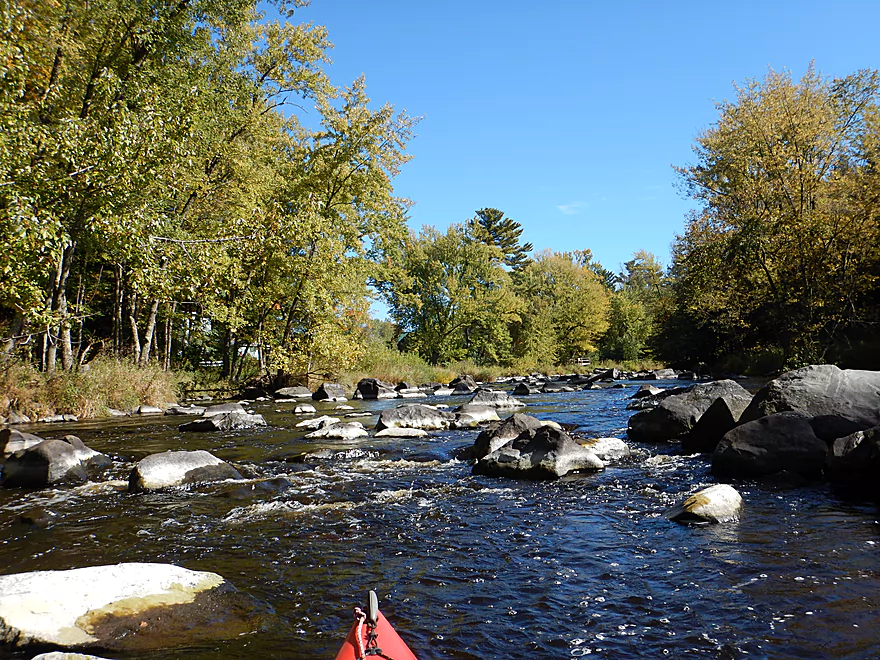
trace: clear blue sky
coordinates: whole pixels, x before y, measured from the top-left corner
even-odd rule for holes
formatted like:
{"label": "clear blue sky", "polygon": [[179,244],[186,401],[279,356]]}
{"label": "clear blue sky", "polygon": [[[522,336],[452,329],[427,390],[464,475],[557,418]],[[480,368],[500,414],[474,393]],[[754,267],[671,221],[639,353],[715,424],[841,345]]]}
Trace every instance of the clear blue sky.
{"label": "clear blue sky", "polygon": [[311,6],[298,10],[294,19],[326,25],[333,44],[330,78],[340,86],[365,73],[368,93],[376,105],[388,102],[422,119],[408,150],[414,157],[395,182],[396,193],[414,200],[410,226],[432,225],[440,229],[471,217],[479,207],[497,207],[524,227],[523,238],[539,249],[568,250],[589,248],[604,266],[616,272],[637,248],[653,252],[668,266],[670,242],[683,230],[685,213],[693,205],[678,191],[672,166],[691,163],[693,138],[716,120],[715,101],[734,98],[733,83],[763,77],[770,67],[800,76],[812,59],[823,75],[842,76],[862,68],[880,68],[880,1],[749,0],[735,2],[508,0],[426,2],[397,0],[312,0]]}

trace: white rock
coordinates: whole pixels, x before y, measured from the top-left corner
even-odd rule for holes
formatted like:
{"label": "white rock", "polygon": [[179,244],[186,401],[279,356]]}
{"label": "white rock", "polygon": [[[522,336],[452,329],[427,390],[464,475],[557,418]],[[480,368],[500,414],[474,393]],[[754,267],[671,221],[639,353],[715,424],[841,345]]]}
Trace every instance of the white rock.
{"label": "white rock", "polygon": [[739,514],[743,505],[742,497],[734,488],[726,484],[718,484],[696,492],[679,504],[666,511],[664,515],[667,519],[684,523],[691,522],[720,523],[738,520]]}
{"label": "white rock", "polygon": [[622,439],[609,437],[603,438],[590,439],[579,443],[592,451],[602,460],[606,462],[619,460],[624,457],[630,455],[630,448]]}
{"label": "white rock", "polygon": [[316,429],[320,429],[327,426],[339,423],[341,420],[338,418],[325,415],[320,417],[308,420],[304,420],[296,424],[296,428]]}
{"label": "white rock", "polygon": [[337,423],[321,428],[306,435],[305,438],[311,439],[322,438],[348,440],[364,437],[369,435],[362,424],[358,422],[350,422],[346,423]]}
{"label": "white rock", "polygon": [[293,413],[298,415],[301,414],[313,414],[317,412],[314,406],[310,404],[300,404],[295,406]]}
{"label": "white rock", "polygon": [[418,438],[427,437],[428,433],[422,429],[398,427],[384,429],[375,433],[375,437],[387,437],[410,438]]}
{"label": "white rock", "polygon": [[[152,607],[191,603],[199,593],[217,588],[226,581],[215,573],[191,571],[174,565],[151,563],[129,563],[106,566],[99,566],[61,571],[41,571],[0,576],[0,629],[20,646],[30,643],[50,644],[66,647],[84,646],[98,642],[87,630],[92,620],[104,615],[134,614]],[[18,635],[9,635],[9,631],[17,631]]]}

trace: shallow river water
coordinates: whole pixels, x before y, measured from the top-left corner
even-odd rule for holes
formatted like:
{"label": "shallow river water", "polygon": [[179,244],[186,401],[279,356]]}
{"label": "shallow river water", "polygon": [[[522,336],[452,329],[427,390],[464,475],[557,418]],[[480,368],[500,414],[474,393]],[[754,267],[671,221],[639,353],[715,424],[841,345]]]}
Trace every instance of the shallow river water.
{"label": "shallow river water", "polygon": [[[766,484],[736,483],[746,503],[743,519],[733,524],[688,528],[663,519],[663,511],[697,488],[713,483],[707,459],[677,456],[675,445],[632,445],[637,454],[604,472],[539,483],[470,476],[470,464],[453,459],[458,449],[473,442],[477,431],[450,431],[419,441],[370,438],[351,443],[315,445],[294,428],[293,404],[255,404],[269,428],[227,433],[178,433],[182,418],[162,417],[26,428],[49,438],[74,432],[89,446],[114,457],[113,478],[125,479],[136,459],[168,449],[206,449],[253,477],[287,475],[293,486],[285,491],[243,494],[226,485],[131,496],[108,484],[37,491],[0,491],[0,574],[135,561],[170,562],[190,569],[216,572],[264,605],[267,613],[263,630],[225,643],[136,655],[150,660],[191,659],[333,658],[352,623],[352,606],[363,604],[369,588],[379,592],[380,607],[420,659],[609,658],[880,658],[880,573],[877,507],[842,500],[824,484],[785,490]],[[624,437],[633,387],[526,397],[528,414],[577,426],[585,435]],[[17,517],[39,506],[55,515],[48,528],[26,526]],[[339,450],[336,459],[293,463],[294,455],[328,446]],[[353,402],[356,409],[374,411],[398,402]],[[465,399],[445,398],[434,401],[455,404]],[[320,412],[338,404],[318,405]]]}

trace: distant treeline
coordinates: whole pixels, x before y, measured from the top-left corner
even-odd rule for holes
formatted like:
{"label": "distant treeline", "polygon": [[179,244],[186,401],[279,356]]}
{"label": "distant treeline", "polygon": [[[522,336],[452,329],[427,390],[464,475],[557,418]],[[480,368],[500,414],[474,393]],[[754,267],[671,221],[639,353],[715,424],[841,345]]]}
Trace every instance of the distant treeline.
{"label": "distant treeline", "polygon": [[[330,374],[354,367],[377,340],[438,365],[462,360],[527,369],[597,355],[619,361],[652,358],[684,366],[725,363],[743,370],[755,355],[778,365],[846,358],[841,349],[875,341],[878,300],[877,72],[867,71],[836,81],[810,71],[800,82],[775,72],[738,90],[737,101],[719,105],[719,121],[696,140],[696,164],[680,169],[682,180],[702,206],[676,240],[669,270],[648,252],[638,251],[618,274],[596,262],[587,248],[564,253],[542,252],[520,241],[522,226],[490,207],[441,233],[429,226],[417,235],[406,228],[409,201],[395,196],[391,181],[409,157],[405,150],[417,120],[369,102],[362,79],[340,89],[323,70],[329,45],[326,28],[298,23],[284,1],[273,6],[282,19],[270,22],[245,0],[194,0],[138,3],[20,0],[0,7],[0,249],[0,322],[4,355],[15,355],[46,371],[71,370],[103,352],[169,368],[215,365],[233,380],[251,373]],[[371,292],[385,298],[393,323],[372,323],[368,315]]]}

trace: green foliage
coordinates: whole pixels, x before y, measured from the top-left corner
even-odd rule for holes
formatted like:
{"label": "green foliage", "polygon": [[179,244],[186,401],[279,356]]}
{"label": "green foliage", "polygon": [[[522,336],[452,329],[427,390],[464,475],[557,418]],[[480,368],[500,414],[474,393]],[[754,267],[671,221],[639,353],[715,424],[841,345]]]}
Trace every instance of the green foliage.
{"label": "green foliage", "polygon": [[509,218],[505,217],[502,211],[492,208],[485,208],[476,212],[476,216],[467,222],[467,232],[473,239],[498,248],[502,251],[504,264],[514,271],[521,271],[526,265],[528,261],[528,253],[533,250],[533,245],[529,243],[521,244],[520,239],[523,230],[520,224]]}
{"label": "green foliage", "polygon": [[788,74],[770,71],[763,81],[749,81],[737,90],[737,101],[718,104],[719,121],[696,139],[697,164],[678,169],[692,196],[704,206],[690,218],[685,233],[675,241],[673,267],[676,315],[711,349],[705,360],[770,345],[781,349],[786,366],[823,360],[828,347],[878,319],[876,284],[880,269],[880,236],[876,222],[880,185],[874,163],[880,142],[877,102],[880,78],[875,71],[862,71],[842,79],[823,78],[811,67],[799,82]]}

